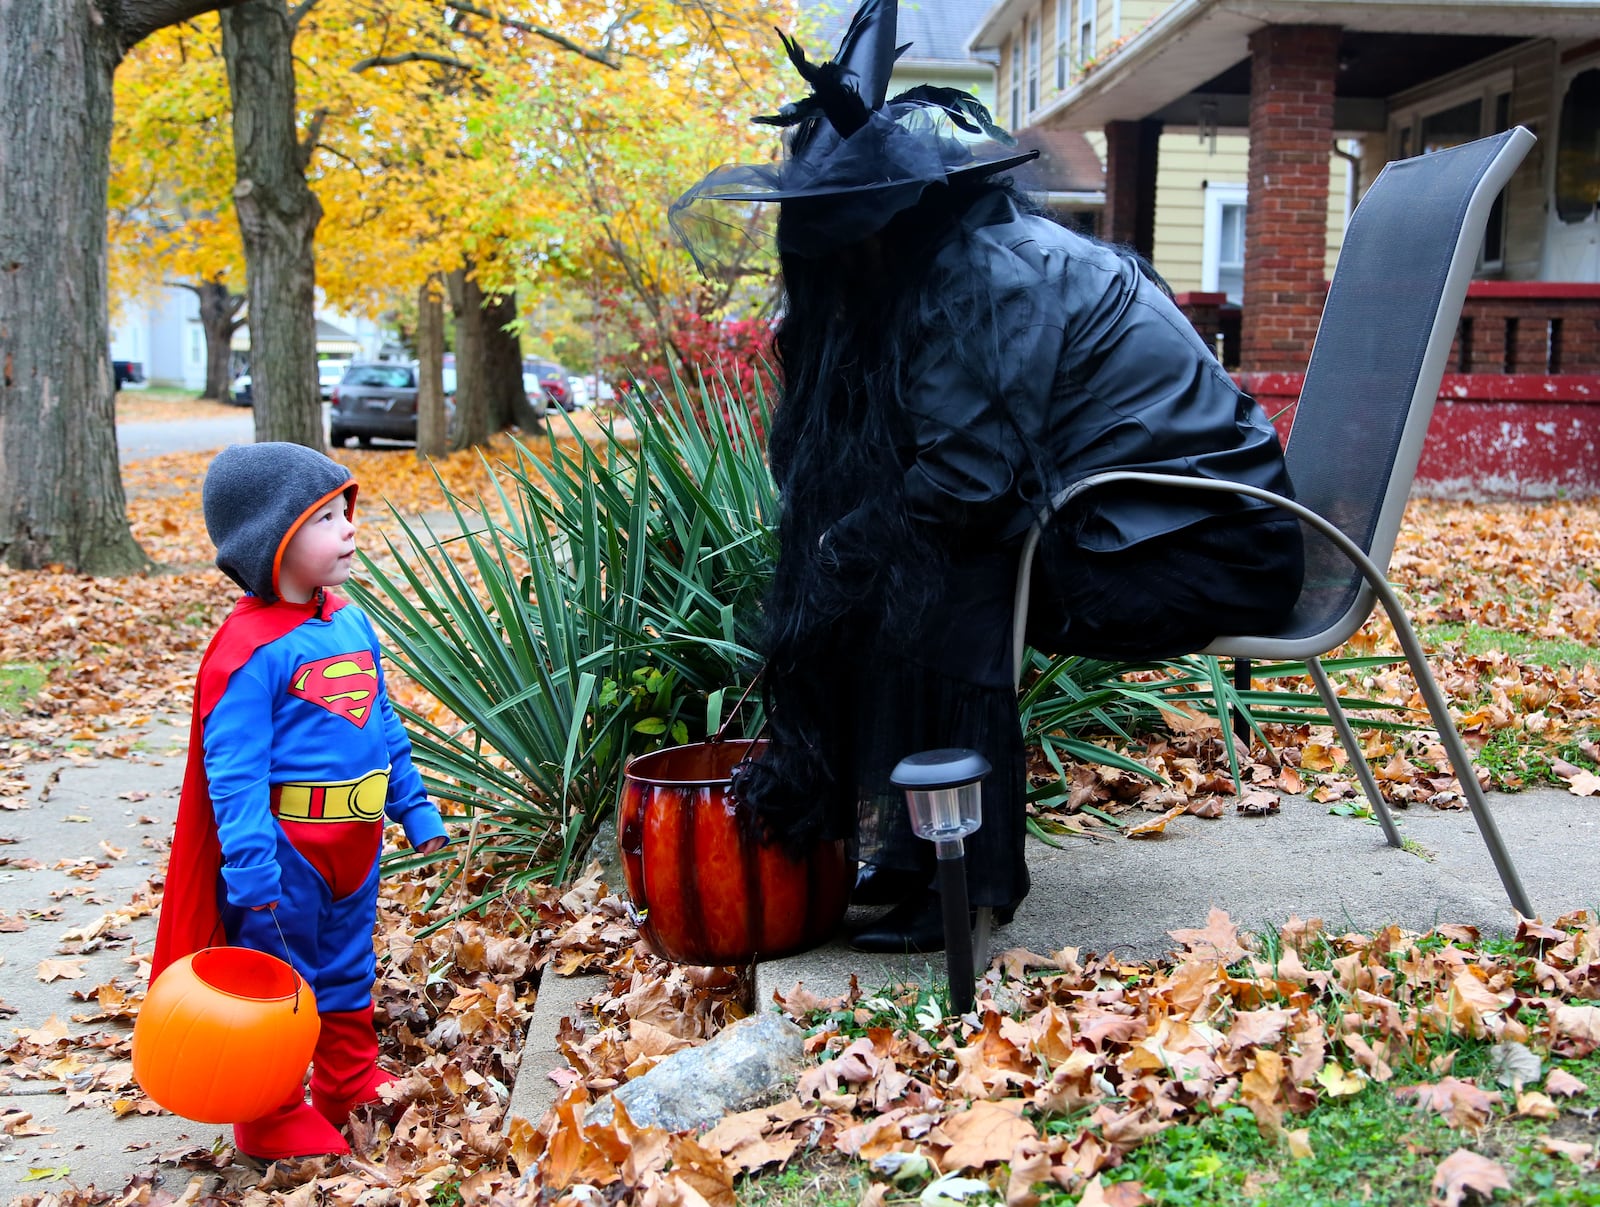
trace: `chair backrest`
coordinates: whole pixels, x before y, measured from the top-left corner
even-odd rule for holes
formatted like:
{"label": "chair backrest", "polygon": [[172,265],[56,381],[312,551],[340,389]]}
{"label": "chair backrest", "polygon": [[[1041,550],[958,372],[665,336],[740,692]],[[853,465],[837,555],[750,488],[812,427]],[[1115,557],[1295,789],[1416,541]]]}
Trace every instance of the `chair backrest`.
{"label": "chair backrest", "polygon": [[[1440,152],[1388,163],[1361,200],[1349,222],[1317,333],[1285,452],[1296,499],[1339,527],[1386,573],[1493,201],[1535,140],[1520,128]],[[1372,610],[1374,594],[1358,570],[1331,542],[1305,525],[1306,582],[1292,617],[1271,639],[1324,653],[1353,635]],[[1238,646],[1236,638],[1217,643]]]}

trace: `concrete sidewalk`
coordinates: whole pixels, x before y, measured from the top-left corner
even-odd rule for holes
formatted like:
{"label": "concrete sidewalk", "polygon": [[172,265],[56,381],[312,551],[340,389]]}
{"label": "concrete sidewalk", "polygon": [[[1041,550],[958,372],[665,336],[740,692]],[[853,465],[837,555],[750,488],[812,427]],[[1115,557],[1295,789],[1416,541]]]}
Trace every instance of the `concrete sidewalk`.
{"label": "concrete sidewalk", "polygon": [[[1515,921],[1468,813],[1412,809],[1398,814],[1412,851],[1386,848],[1377,828],[1302,798],[1285,798],[1281,813],[1263,818],[1176,819],[1155,839],[1064,839],[1064,849],[1029,843],[1034,887],[1014,922],[995,936],[994,951],[1021,945],[1045,954],[1066,946],[1147,958],[1171,949],[1168,930],[1203,926],[1212,905],[1225,909],[1242,929],[1266,929],[1297,915],[1322,918],[1336,931],[1395,922],[1418,931],[1444,921],[1506,931]],[[131,758],[57,759],[32,765],[26,796],[0,813],[0,997],[10,1012],[0,1022],[3,1043],[56,1019],[72,1032],[127,1037],[125,1021],[72,1022],[72,1015],[92,1012],[94,987],[120,977],[131,984],[154,938],[153,916],[117,921],[79,956],[64,953],[71,931],[93,930],[137,896],[160,856],[142,842],[167,839],[175,815],[187,734],[186,716],[155,717]],[[0,1194],[5,1201],[75,1185],[115,1189],[165,1155],[228,1141],[228,1129],[160,1115],[114,1115],[109,1092],[73,1107],[59,1079],[24,1079],[10,1063],[0,1065]],[[1534,903],[1548,921],[1571,909],[1600,906],[1600,801],[1544,790],[1490,798]],[[841,992],[853,972],[867,991],[898,978],[943,977],[943,957],[869,958],[838,944],[757,967],[757,1003],[800,982],[818,994]],[[554,1039],[563,1014],[572,1014],[587,985],[565,982],[547,986],[536,1007],[510,1109],[535,1121],[555,1095],[549,1072],[561,1063]],[[118,1083],[130,1070],[88,1062],[68,1083],[85,1091]],[[37,974],[42,961],[82,959],[82,976],[43,982]],[[180,1192],[192,1173],[169,1163],[162,1169],[169,1189]],[[27,1180],[31,1170],[51,1170],[47,1178]]]}

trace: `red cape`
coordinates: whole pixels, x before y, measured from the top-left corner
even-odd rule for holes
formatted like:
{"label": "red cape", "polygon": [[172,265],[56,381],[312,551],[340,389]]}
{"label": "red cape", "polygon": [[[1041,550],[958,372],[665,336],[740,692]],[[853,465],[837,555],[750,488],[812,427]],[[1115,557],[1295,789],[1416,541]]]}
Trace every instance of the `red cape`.
{"label": "red cape", "polygon": [[[187,762],[171,849],[152,962],[152,982],[170,963],[205,947],[224,942],[216,896],[222,858],[205,769],[203,737],[205,719],[225,691],[233,673],[245,664],[257,649],[287,634],[316,612],[315,604],[265,603],[253,595],[242,597],[209,643],[196,678]],[[345,605],[345,600],[325,590],[320,614],[325,618]]]}

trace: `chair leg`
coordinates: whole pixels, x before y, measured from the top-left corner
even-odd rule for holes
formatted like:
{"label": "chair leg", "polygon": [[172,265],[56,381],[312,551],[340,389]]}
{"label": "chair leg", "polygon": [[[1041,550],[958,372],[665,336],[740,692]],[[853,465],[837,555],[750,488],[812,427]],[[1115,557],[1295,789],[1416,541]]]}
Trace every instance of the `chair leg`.
{"label": "chair leg", "polygon": [[[1250,690],[1252,661],[1247,658],[1234,658],[1233,663],[1233,684],[1236,691],[1245,692]],[[1252,732],[1244,713],[1238,709],[1234,709],[1232,720],[1233,734],[1248,748],[1252,738]]]}
{"label": "chair leg", "polygon": [[1307,659],[1308,668],[1340,741],[1344,748],[1370,805],[1377,817],[1391,847],[1399,848],[1403,847],[1403,839],[1346,715],[1318,657]]}
{"label": "chair leg", "polygon": [[1378,594],[1389,616],[1470,808],[1478,828],[1511,903],[1521,916],[1532,919],[1536,915],[1493,817],[1486,797],[1476,776],[1471,756],[1451,718],[1447,701],[1432,673],[1421,645],[1393,590],[1385,584]]}

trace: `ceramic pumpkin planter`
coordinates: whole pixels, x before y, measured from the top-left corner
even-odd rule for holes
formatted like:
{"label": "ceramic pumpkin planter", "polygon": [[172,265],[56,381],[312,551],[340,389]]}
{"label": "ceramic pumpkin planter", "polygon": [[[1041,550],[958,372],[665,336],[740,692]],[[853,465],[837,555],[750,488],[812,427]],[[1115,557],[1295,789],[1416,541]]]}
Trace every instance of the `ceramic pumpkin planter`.
{"label": "ceramic pumpkin planter", "polygon": [[175,1114],[204,1123],[240,1123],[259,1119],[283,1103],[304,1077],[321,1027],[312,990],[289,964],[270,955],[243,947],[212,947],[174,961],[151,985],[137,1018],[132,1039],[132,1061],[136,1080],[152,1100]]}
{"label": "ceramic pumpkin planter", "polygon": [[731,772],[744,759],[758,753],[765,742],[726,739],[670,748],[635,757],[627,766],[619,808],[618,833],[628,891],[641,917],[640,930],[663,957],[686,964],[731,965],[793,953],[822,943],[836,928],[847,908],[852,869],[843,840],[820,842],[803,860],[761,840],[756,826],[731,791]]}

